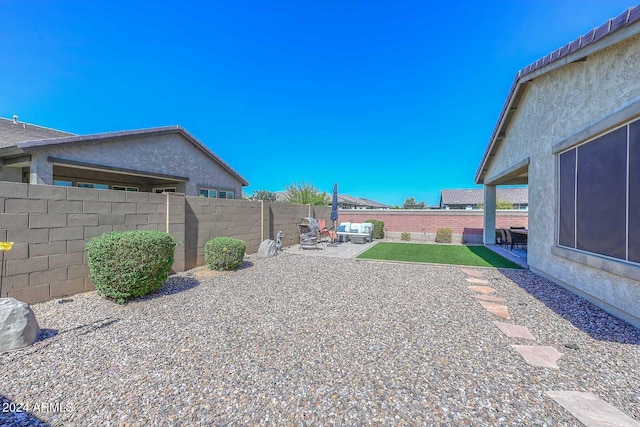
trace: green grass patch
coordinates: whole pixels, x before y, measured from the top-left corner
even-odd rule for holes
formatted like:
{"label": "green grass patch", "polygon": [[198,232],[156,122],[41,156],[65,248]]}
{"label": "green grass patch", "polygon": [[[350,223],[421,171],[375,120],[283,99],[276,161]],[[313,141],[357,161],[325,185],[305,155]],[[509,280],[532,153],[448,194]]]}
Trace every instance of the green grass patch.
{"label": "green grass patch", "polygon": [[381,242],[370,249],[358,256],[358,258],[397,261],[422,262],[427,263],[446,264],[470,266],[504,268],[522,269],[522,267],[505,258],[483,246],[471,246],[427,244],[395,243]]}

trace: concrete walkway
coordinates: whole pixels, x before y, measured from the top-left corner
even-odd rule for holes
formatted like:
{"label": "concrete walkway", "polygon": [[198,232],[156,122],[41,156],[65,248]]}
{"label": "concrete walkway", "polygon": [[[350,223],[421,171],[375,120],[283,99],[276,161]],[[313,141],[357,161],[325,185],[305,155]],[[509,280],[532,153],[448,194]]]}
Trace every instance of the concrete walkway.
{"label": "concrete walkway", "polygon": [[333,244],[325,243],[317,245],[317,249],[312,246],[305,246],[301,247],[297,244],[286,248],[284,250],[293,254],[340,258],[348,259],[349,258],[354,258],[379,243],[382,240],[374,240],[372,243],[356,244],[351,242],[337,243]]}

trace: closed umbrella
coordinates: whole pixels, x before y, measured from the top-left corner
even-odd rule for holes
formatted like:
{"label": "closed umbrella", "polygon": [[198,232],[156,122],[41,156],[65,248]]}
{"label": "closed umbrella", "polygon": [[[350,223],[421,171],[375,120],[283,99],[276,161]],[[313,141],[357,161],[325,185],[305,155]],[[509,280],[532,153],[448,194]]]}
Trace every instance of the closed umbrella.
{"label": "closed umbrella", "polygon": [[334,183],[332,202],[332,206],[331,215],[330,217],[333,222],[333,228],[335,234],[336,228],[336,222],[338,218],[338,187],[337,182],[335,185]]}

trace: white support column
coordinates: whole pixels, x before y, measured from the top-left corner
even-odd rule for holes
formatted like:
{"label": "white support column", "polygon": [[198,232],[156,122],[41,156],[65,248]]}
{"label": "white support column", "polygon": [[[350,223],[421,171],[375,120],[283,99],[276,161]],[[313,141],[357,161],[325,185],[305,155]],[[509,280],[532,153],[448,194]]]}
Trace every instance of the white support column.
{"label": "white support column", "polygon": [[484,227],[483,242],[485,245],[490,244],[495,244],[496,242],[495,234],[496,230],[496,189],[495,185],[484,185]]}
{"label": "white support column", "polygon": [[45,154],[35,153],[31,153],[30,174],[30,178],[29,180],[30,184],[40,184],[53,185],[53,165],[47,161],[47,158]]}

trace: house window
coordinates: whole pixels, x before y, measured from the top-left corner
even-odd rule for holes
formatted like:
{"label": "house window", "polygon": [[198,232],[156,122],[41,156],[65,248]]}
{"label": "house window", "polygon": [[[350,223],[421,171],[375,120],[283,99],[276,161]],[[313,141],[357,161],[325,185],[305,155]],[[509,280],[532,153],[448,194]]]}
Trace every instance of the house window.
{"label": "house window", "polygon": [[54,180],[54,185],[59,186],[71,187],[72,186],[72,182],[71,181],[59,180]]}
{"label": "house window", "polygon": [[120,186],[113,185],[112,188],[113,190],[128,191],[135,192],[139,191],[138,187]]}
{"label": "house window", "polygon": [[104,189],[109,189],[109,186],[106,184],[91,183],[81,182],[77,182],[77,187],[81,188],[85,188]]}
{"label": "house window", "polygon": [[217,196],[217,191],[212,189],[208,189],[202,188],[199,191],[199,195],[208,198],[216,198]]}
{"label": "house window", "polygon": [[176,187],[157,187],[159,188],[154,188],[153,191],[155,193],[175,193],[176,191]]}
{"label": "house window", "polygon": [[559,154],[559,204],[558,245],[628,261],[640,262],[640,171],[640,121],[635,121],[592,140]]}
{"label": "house window", "polygon": [[200,188],[199,191],[199,195],[203,197],[212,198],[233,199],[234,197],[234,192],[230,191],[225,191],[217,190],[206,188]]}

